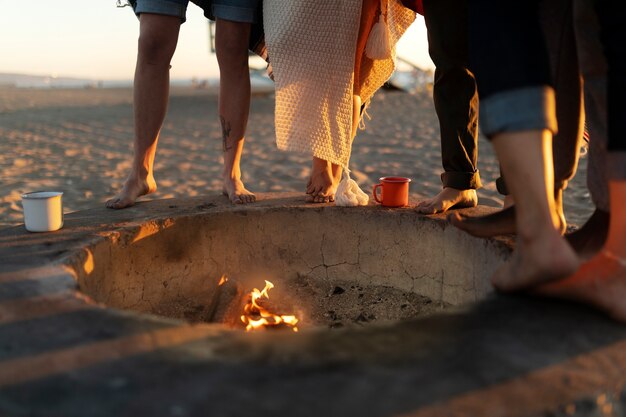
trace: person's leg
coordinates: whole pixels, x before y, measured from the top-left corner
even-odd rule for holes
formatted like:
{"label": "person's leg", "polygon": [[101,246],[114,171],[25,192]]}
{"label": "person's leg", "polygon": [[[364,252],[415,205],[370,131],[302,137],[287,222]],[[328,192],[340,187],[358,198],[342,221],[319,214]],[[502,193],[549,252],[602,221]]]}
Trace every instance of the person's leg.
{"label": "person's leg", "polygon": [[107,201],[106,206],[115,209],[120,209],[133,205],[137,198],[155,191],[157,187],[153,172],[154,161],[159,134],[166,113],[169,90],[169,74],[170,62],[176,47],[181,21],[181,17],[158,14],[142,13],[140,17],[140,34],[138,44],[138,52],[134,82],[134,121],[135,125],[134,148],[134,155],[130,173],[120,193],[115,197]]}
{"label": "person's leg", "polygon": [[255,195],[246,189],[241,179],[240,161],[244,145],[244,140],[250,105],[250,78],[248,62],[248,47],[251,27],[250,23],[237,22],[223,19],[218,17],[216,21],[216,54],[220,70],[220,83],[218,108],[222,131],[224,160],[223,179],[223,191],[233,203],[242,204],[256,201]]}
{"label": "person's leg", "polygon": [[552,134],[557,131],[555,97],[551,82],[550,65],[545,39],[541,30],[538,1],[529,1],[524,8],[512,9],[504,2],[494,2],[490,0],[472,0],[469,8],[471,65],[476,77],[481,103],[480,111],[482,131],[492,142],[510,192],[516,203],[516,246],[511,258],[493,274],[492,283],[501,291],[514,291],[530,287],[539,283],[562,278],[574,272],[579,264],[576,255],[558,231],[559,218],[554,209],[554,168],[552,158]]}
{"label": "person's leg", "polygon": [[[563,208],[563,193],[570,179],[575,175],[578,164],[579,150],[582,143],[582,136],[584,121],[582,107],[582,84],[579,70],[573,21],[573,7],[572,0],[540,1],[540,19],[545,37],[556,96],[556,112],[558,123],[558,131],[553,140],[554,169],[555,183],[554,189],[555,197],[555,209],[561,221],[560,232],[565,233],[567,226]],[[477,237],[487,237],[516,233],[514,200],[510,194],[503,175],[496,181],[499,192],[505,196],[505,203],[502,211],[480,217],[451,217],[456,226]]]}
{"label": "person's leg", "polygon": [[586,119],[590,137],[587,167],[587,184],[595,209],[594,213],[580,229],[566,235],[567,240],[581,257],[588,259],[598,252],[606,240],[609,226],[609,207],[607,165],[607,65],[600,39],[600,28],[596,13],[591,0],[576,0],[574,10],[574,25],[576,33],[579,63],[584,82],[585,104]]}
{"label": "person's leg", "polygon": [[620,213],[620,215],[611,215],[607,240],[602,249],[579,269],[576,273],[565,279],[542,285],[534,290],[537,294],[583,302],[594,306],[604,311],[617,320],[626,322],[626,258],[626,218],[623,214],[626,203],[626,179],[623,180],[614,180],[609,182],[610,202],[610,213]]}
{"label": "person's leg", "polygon": [[336,190],[341,180],[342,169],[339,165],[330,163],[331,162],[313,156],[311,172],[307,185],[306,192],[307,196],[305,201],[311,203],[327,203],[334,202]]}
{"label": "person's leg", "polygon": [[497,133],[492,139],[495,150],[507,179],[509,188],[516,203],[516,223],[517,235],[515,251],[511,259],[498,270],[491,279],[496,288],[503,291],[512,291],[522,289],[546,281],[562,278],[574,272],[578,265],[576,256],[559,232],[560,220],[554,208],[552,148],[551,133],[546,130],[528,130],[530,131]]}
{"label": "person's leg", "polygon": [[[306,191],[307,195],[306,201],[312,203],[327,203],[334,202],[337,188],[340,182],[343,171],[342,167],[338,165],[314,156],[311,172]],[[353,97],[352,137],[354,141],[356,135],[359,122],[362,103],[359,95],[355,94]]]}
{"label": "person's leg", "polygon": [[584,119],[582,81],[578,62],[576,38],[573,23],[573,0],[543,0],[541,4],[541,20],[546,39],[556,95],[556,114],[558,122],[558,132],[553,139],[553,151],[555,183],[554,188],[556,213],[560,219],[560,231],[564,235],[567,225],[563,207],[563,193],[569,182],[575,176],[578,166],[580,150],[583,143]]}
{"label": "person's leg", "polygon": [[468,68],[467,0],[424,0],[424,16],[427,29],[430,55],[436,67],[434,81],[433,99],[440,126],[442,161],[444,172],[441,177],[444,189],[436,196],[419,202],[416,207],[417,212],[424,214],[432,214],[446,211],[452,208],[472,207],[477,205],[478,201],[476,190],[481,187],[480,178],[477,167],[478,149],[478,96],[474,77]]}
{"label": "person's leg", "polygon": [[600,37],[607,65],[607,92],[605,105],[607,110],[607,146],[608,152],[605,163],[608,182],[610,205],[609,210],[611,214],[607,239],[601,251],[581,267],[577,273],[566,279],[537,289],[537,292],[552,296],[571,299],[591,304],[603,310],[619,321],[626,322],[626,235],[626,216],[624,212],[626,201],[626,122],[623,117],[626,112],[626,83],[623,76],[626,71],[626,59],[623,53],[623,46],[626,41],[626,29],[623,23],[626,13],[626,5],[621,2],[595,2],[600,28]]}
{"label": "person's leg", "polygon": [[[369,34],[374,23],[377,21],[380,7],[380,0],[363,0],[358,37],[356,42],[353,86],[352,127],[351,136],[353,141],[356,136],[361,115],[362,103],[360,94],[361,80],[361,71],[364,58],[364,52]],[[337,165],[314,156],[311,172],[306,189],[307,196],[306,201],[316,203],[328,203],[334,201],[336,189],[340,182],[343,170],[341,166]]]}

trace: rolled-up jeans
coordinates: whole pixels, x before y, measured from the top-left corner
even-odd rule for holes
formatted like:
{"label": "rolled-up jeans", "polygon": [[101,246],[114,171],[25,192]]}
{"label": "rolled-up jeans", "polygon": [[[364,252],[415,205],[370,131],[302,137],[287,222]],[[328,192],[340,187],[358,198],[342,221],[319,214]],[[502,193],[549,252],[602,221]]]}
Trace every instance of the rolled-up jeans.
{"label": "rolled-up jeans", "polygon": [[[558,130],[553,138],[553,147],[555,190],[566,190],[569,181],[576,173],[578,165],[580,149],[582,144],[584,120],[583,113],[582,86],[578,62],[575,34],[573,24],[573,7],[572,0],[544,0],[539,3],[539,20],[544,33],[551,74],[555,92],[556,117]],[[497,188],[501,194],[507,195],[508,191],[503,176],[496,181]]]}

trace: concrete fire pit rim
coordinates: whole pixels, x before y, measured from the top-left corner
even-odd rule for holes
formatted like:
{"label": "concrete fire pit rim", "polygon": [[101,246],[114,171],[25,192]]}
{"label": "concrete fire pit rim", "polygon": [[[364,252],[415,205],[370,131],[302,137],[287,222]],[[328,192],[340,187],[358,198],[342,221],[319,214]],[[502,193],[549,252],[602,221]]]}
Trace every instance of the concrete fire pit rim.
{"label": "concrete fire pit rim", "polygon": [[[85,303],[99,308],[116,310],[111,307],[99,304],[78,289],[76,270],[82,267],[96,246],[108,243],[112,240],[129,239],[143,227],[149,224],[157,228],[164,228],[170,223],[181,219],[223,214],[246,215],[250,213],[276,213],[287,209],[318,212],[327,210],[350,212],[355,210],[376,212],[380,215],[401,212],[403,216],[415,216],[415,221],[435,223],[443,228],[446,222],[445,215],[426,216],[418,214],[412,208],[416,202],[412,200],[409,207],[392,209],[373,204],[363,207],[338,207],[331,204],[315,205],[305,203],[301,193],[269,193],[257,195],[258,203],[246,205],[233,205],[223,196],[212,195],[187,198],[176,198],[139,202],[134,206],[124,210],[112,210],[102,207],[83,210],[67,214],[65,227],[58,232],[46,233],[30,233],[24,230],[22,225],[0,231],[0,259],[5,259],[3,270],[0,274],[0,281],[23,280],[46,282],[47,278],[54,277],[49,283],[38,287],[34,292],[25,291],[19,298],[37,297],[46,300],[51,296],[59,306],[61,311],[69,307],[63,304],[62,299],[70,304]],[[504,250],[509,250],[511,246],[510,239],[502,237],[489,240]],[[43,247],[48,249],[44,256],[24,256],[30,249]],[[478,206],[465,212],[482,214],[493,212],[492,208]],[[185,323],[184,321],[128,311],[129,314],[145,315]],[[220,329],[220,325],[210,325]]]}

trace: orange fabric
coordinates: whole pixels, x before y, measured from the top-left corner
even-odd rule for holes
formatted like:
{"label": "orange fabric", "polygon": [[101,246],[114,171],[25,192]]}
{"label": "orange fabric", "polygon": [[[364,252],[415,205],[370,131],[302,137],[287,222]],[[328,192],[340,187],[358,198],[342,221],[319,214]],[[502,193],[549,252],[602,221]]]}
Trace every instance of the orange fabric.
{"label": "orange fabric", "polygon": [[354,82],[354,95],[360,95],[361,85],[362,80],[365,80],[368,73],[372,65],[372,61],[365,56],[365,49],[370,32],[376,22],[380,13],[380,0],[363,0],[359,33],[357,41],[355,61]]}

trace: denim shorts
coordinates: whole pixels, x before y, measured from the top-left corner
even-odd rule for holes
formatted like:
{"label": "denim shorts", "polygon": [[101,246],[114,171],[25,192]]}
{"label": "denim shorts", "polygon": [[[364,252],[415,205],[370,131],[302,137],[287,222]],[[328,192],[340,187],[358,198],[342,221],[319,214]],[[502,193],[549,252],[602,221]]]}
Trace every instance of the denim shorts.
{"label": "denim shorts", "polygon": [[[210,11],[205,9],[205,16],[215,18],[237,22],[250,23],[254,23],[257,19],[258,10],[261,0],[215,0],[211,1],[204,0],[195,2],[201,7],[208,8],[210,3]],[[190,0],[138,0],[134,10],[136,15],[143,13],[152,13],[179,17],[183,24],[186,20],[186,10]]]}
{"label": "denim shorts", "polygon": [[186,11],[189,0],[138,0],[134,11],[138,17],[141,13],[149,13],[172,16],[179,17],[183,24],[186,20]]}
{"label": "denim shorts", "polygon": [[212,0],[212,14],[217,19],[248,23],[254,23],[257,19],[259,7],[261,0]]}

